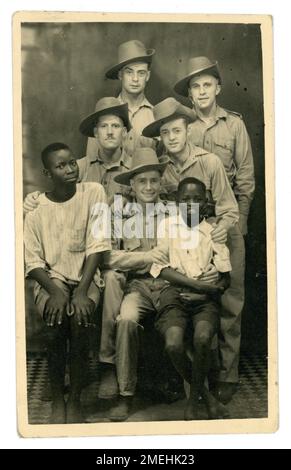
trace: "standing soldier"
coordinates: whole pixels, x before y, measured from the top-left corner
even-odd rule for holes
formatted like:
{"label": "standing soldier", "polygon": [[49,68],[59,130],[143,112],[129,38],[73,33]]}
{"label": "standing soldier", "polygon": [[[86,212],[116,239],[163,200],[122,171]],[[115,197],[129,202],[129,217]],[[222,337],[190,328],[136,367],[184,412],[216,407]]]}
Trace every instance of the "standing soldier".
{"label": "standing soldier", "polygon": [[241,115],[218,106],[216,99],[221,90],[221,77],[218,69],[217,62],[210,61],[207,57],[197,57],[189,59],[187,76],[177,82],[173,89],[179,94],[190,98],[198,118],[189,127],[189,140],[195,144],[217,155],[222,161],[239,206],[239,224],[229,230],[228,235],[228,244],[231,254],[232,271],[231,276],[231,285],[222,298],[223,306],[223,315],[221,321],[221,332],[220,351],[222,364],[217,390],[218,395],[223,403],[227,403],[235,392],[238,379],[238,369],[241,333],[241,314],[244,303],[244,282],[245,252],[243,236],[247,234],[247,219],[255,187],[253,158],[250,140]]}
{"label": "standing soldier", "polygon": [[[120,80],[121,84],[121,91],[117,99],[120,104],[128,104],[128,109],[130,122],[132,129],[124,139],[123,146],[128,155],[132,157],[135,147],[150,147],[155,148],[156,145],[154,141],[141,136],[142,130],[154,120],[153,113],[153,105],[149,102],[145,96],[145,89],[150,77],[150,68],[155,49],[146,49],[145,45],[140,41],[136,40],[130,40],[120,45],[118,49],[118,58],[117,63],[108,70],[105,75],[108,79]],[[95,139],[89,138],[86,152],[87,156],[95,156],[97,153],[97,143]]]}

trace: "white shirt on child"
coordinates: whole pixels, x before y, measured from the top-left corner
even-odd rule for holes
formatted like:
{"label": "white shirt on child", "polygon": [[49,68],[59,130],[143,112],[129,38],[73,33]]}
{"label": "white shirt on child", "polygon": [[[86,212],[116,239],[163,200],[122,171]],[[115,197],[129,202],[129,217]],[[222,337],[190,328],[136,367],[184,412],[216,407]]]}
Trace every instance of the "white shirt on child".
{"label": "white shirt on child", "polygon": [[158,241],[157,245],[168,257],[169,263],[165,265],[153,264],[150,271],[151,275],[156,278],[164,268],[169,267],[186,276],[193,279],[198,279],[202,274],[208,270],[210,264],[214,265],[218,272],[227,272],[231,271],[231,267],[229,255],[229,251],[225,244],[213,243],[211,236],[212,226],[208,221],[204,220],[194,228],[189,228],[180,215],[176,216],[171,216],[161,221],[158,228]]}
{"label": "white shirt on child", "polygon": [[[99,183],[79,183],[74,196],[67,201],[59,203],[49,200],[44,193],[40,195],[38,208],[26,215],[24,230],[25,260],[25,269],[26,275],[35,268],[44,268],[51,278],[56,278],[68,283],[75,284],[81,280],[85,261],[90,254],[106,251],[111,249],[110,237],[108,238],[106,221],[107,217],[102,218],[100,203],[106,212],[107,201],[104,189]],[[102,285],[99,269],[93,279],[98,286]]]}

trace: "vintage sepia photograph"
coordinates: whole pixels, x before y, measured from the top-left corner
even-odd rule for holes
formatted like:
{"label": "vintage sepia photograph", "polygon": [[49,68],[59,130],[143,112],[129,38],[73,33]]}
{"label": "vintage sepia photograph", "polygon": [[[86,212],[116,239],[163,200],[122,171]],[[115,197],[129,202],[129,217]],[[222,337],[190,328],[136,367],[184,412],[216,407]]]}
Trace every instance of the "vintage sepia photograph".
{"label": "vintage sepia photograph", "polygon": [[274,197],[274,142],[272,20],[270,16],[238,15],[66,13],[17,12],[13,19],[14,133],[17,289],[17,400],[19,433],[25,437],[104,435],[275,432],[278,425],[277,344]]}

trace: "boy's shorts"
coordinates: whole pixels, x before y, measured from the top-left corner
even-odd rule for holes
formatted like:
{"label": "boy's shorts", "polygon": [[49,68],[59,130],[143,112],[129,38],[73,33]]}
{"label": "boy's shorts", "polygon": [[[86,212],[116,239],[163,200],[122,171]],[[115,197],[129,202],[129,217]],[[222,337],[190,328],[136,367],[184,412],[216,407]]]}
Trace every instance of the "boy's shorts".
{"label": "boy's shorts", "polygon": [[[43,318],[44,309],[47,301],[50,296],[48,292],[42,287],[36,283],[34,291],[34,301],[36,305],[38,311]],[[96,308],[98,304],[100,297],[100,290],[98,286],[93,282],[92,282],[88,290],[87,295],[94,303]],[[68,284],[59,279],[53,278],[51,280],[66,294],[72,294],[77,285]]]}
{"label": "boy's shorts", "polygon": [[158,312],[156,323],[156,328],[163,336],[168,329],[169,328],[175,326],[182,328],[185,332],[191,320],[194,329],[198,322],[203,321],[209,322],[213,327],[214,333],[218,333],[219,324],[220,306],[219,302],[208,298],[205,300],[198,300],[188,305],[184,305],[179,294],[183,292],[189,293],[190,290],[182,287],[168,286],[160,293]]}

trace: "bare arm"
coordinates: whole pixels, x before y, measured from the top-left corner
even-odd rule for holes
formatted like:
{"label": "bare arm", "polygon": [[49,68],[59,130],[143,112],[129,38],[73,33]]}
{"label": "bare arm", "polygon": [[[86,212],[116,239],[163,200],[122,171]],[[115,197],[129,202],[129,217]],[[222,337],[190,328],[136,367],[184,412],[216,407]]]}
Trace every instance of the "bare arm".
{"label": "bare arm", "polygon": [[80,325],[83,323],[85,327],[88,327],[90,320],[90,315],[93,313],[95,306],[91,299],[88,298],[87,293],[90,285],[92,281],[97,269],[100,265],[102,261],[102,252],[94,253],[88,256],[84,266],[82,278],[78,286],[73,293],[71,305],[76,317],[78,324]]}
{"label": "bare arm", "polygon": [[189,278],[186,276],[169,267],[165,267],[161,272],[159,276],[160,278],[168,281],[172,284],[179,285],[177,286],[187,287],[194,291],[198,293],[205,294],[218,293],[219,291],[223,291],[223,288],[219,286],[199,281]]}
{"label": "bare arm", "polygon": [[88,256],[85,263],[81,280],[77,288],[76,288],[74,292],[78,291],[82,292],[86,295],[97,269],[101,264],[103,255],[104,254],[100,252],[98,253],[94,253]]}

